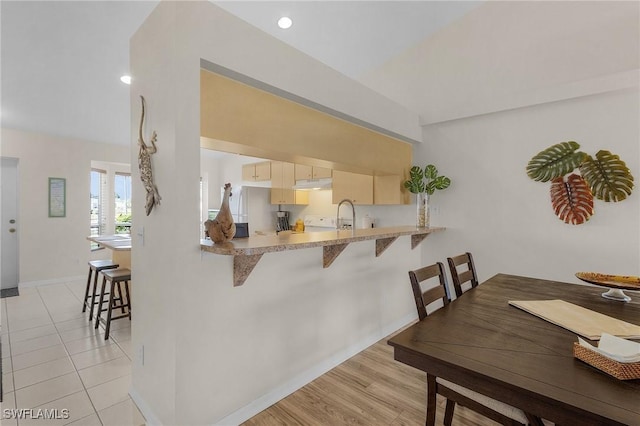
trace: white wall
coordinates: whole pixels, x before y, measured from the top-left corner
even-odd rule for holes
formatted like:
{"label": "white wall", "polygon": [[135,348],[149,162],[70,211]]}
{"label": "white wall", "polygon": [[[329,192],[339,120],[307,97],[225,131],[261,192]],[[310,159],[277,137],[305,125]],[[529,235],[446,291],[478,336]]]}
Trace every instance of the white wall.
{"label": "white wall", "polygon": [[[90,232],[89,205],[91,160],[98,160],[124,163],[129,161],[128,147],[123,146],[63,138],[5,128],[2,132],[2,156],[19,158],[19,214],[17,220],[19,236],[19,274],[21,286],[50,282],[87,275],[87,262],[92,257],[89,243],[86,239]],[[48,218],[48,181],[49,177],[66,178],[66,218]],[[109,256],[106,250],[95,253],[95,257]]]}
{"label": "white wall", "polygon": [[[354,116],[369,118],[382,127],[397,129],[400,121],[412,135],[415,115],[403,115],[405,110],[206,2],[162,2],[131,40],[132,123],[137,123],[140,106],[138,95],[143,94],[147,101],[146,135],[155,129],[158,134],[158,151],[153,158],[154,174],[163,202],[148,217],[141,214],[145,194],[134,186],[133,203],[136,220],[132,249],[133,299],[138,300],[132,325],[132,340],[135,353],[144,345],[144,366],[139,358],[134,361],[131,394],[151,423],[178,424],[212,424],[258,399],[265,398],[236,417],[235,421],[260,409],[350,355],[409,321],[416,314],[405,272],[419,264],[419,250],[410,250],[408,237],[401,238],[381,258],[375,258],[373,241],[350,245],[329,269],[322,269],[320,248],[265,255],[242,288],[232,287],[232,258],[201,253],[199,247],[199,66],[200,57]],[[137,139],[137,124],[132,124],[132,141]],[[137,146],[131,146],[132,159],[137,156]],[[135,234],[144,228],[144,240]],[[140,179],[134,169],[134,180]]]}
{"label": "white wall", "polygon": [[436,164],[442,173],[451,177],[453,185],[445,191],[437,194],[431,199],[440,212],[432,219],[447,227],[447,231],[431,237],[433,244],[424,245],[425,257],[444,259],[448,256],[468,251],[473,252],[480,280],[484,280],[500,272],[517,274],[578,283],[574,272],[587,271],[627,275],[640,275],[640,194],[638,186],[627,200],[617,203],[607,203],[595,199],[595,214],[583,225],[568,225],[556,217],[551,207],[548,183],[535,182],[526,176],[525,167],[532,156],[558,142],[572,140],[579,142],[582,150],[592,155],[603,148],[621,156],[635,177],[636,185],[640,176],[639,120],[640,114],[638,90],[625,90],[584,97],[428,126],[424,130],[425,143],[416,156],[416,162]]}

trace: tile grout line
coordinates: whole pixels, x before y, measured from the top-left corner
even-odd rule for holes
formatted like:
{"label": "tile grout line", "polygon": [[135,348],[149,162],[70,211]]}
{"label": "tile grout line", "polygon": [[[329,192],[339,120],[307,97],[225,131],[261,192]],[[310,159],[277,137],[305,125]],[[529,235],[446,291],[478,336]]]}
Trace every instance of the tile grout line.
{"label": "tile grout line", "polygon": [[[96,408],[92,399],[91,398],[83,380],[82,379],[70,354],[69,353],[69,358],[80,381],[89,401],[100,424],[104,426],[104,424]],[[79,302],[84,303],[84,301],[78,299],[73,292],[66,283],[64,285]],[[63,344],[67,353],[68,353],[66,346],[63,341]],[[88,322],[91,324],[91,321]]]}
{"label": "tile grout line", "polygon": [[[122,352],[127,359],[129,359],[129,362],[133,362],[129,356],[125,350],[120,346],[117,340],[114,340],[114,342]],[[101,424],[104,425],[98,411],[93,404],[93,402],[89,396],[90,400],[98,418]],[[106,407],[99,411],[105,410],[114,406],[122,403],[127,400],[121,401]],[[122,376],[105,382],[95,386],[94,387],[117,380],[126,376]],[[75,369],[75,364],[71,358],[72,363]],[[88,395],[88,391],[85,386],[85,390]],[[76,297],[81,303],[83,300],[78,299],[76,295]],[[80,379],[82,383],[84,388],[84,382]],[[74,296],[75,294],[69,289]],[[68,288],[67,284],[64,285]],[[131,399],[130,395],[127,396]],[[132,403],[135,405],[132,399]],[[128,375],[132,375],[131,373]],[[136,408],[137,410],[137,405]]]}
{"label": "tile grout line", "polygon": [[[9,353],[11,360],[12,368],[11,375],[13,390],[14,407],[17,408],[17,395],[15,387],[15,377],[14,372],[13,355],[13,351],[11,343],[11,336],[9,322],[10,322],[9,317],[8,306],[5,299],[5,306],[7,309],[7,340],[9,347]],[[16,419],[16,425],[19,425],[19,419]],[[2,392],[4,393],[4,388]]]}
{"label": "tile grout line", "polygon": [[[71,361],[74,371],[48,379],[46,380],[51,380],[75,372],[82,385],[83,390],[87,396],[93,409],[93,413],[89,414],[81,419],[75,419],[74,421],[81,420],[95,414],[101,424],[103,424],[102,418],[100,417],[99,413],[89,395],[88,389],[85,385],[80,376],[79,371],[73,359],[66,346],[67,343],[92,337],[93,336],[83,337],[66,342],[62,340],[61,332],[58,328],[51,312],[50,308],[39,287],[35,287],[38,297],[44,308],[56,331],[57,332],[24,340],[25,341],[41,337],[45,337],[51,335],[57,335],[67,358]],[[95,364],[85,368],[88,368],[99,365],[121,358],[126,358],[130,363],[132,361],[128,353],[123,348],[115,337],[110,344],[115,344],[123,355],[116,358]],[[17,370],[12,369],[12,376],[14,388],[12,392],[13,394],[14,405],[17,407],[17,398],[15,384],[15,377],[14,372],[41,365],[45,363],[63,359],[63,357],[50,360]],[[56,400],[70,396],[81,391],[77,391],[66,395],[57,396],[56,398],[42,404],[46,404]],[[63,283],[67,289],[75,299],[81,302],[79,298],[68,285],[67,283]],[[106,345],[79,352],[73,355],[76,355],[94,350],[98,350],[103,349]],[[7,339],[10,339],[11,331],[7,312]],[[52,347],[56,345],[46,346],[46,347],[25,352],[19,355],[22,355]],[[92,388],[120,379],[126,375],[92,386]],[[13,365],[13,350],[9,341],[9,357]],[[20,332],[48,325],[48,323],[27,328],[18,332]],[[103,408],[103,410],[107,409],[119,404],[126,402],[126,399]],[[90,322],[86,325],[65,331],[70,331],[90,326]],[[26,388],[47,381],[45,380],[21,388],[21,390]],[[76,318],[60,322],[72,321]],[[128,341],[129,339],[124,339]]]}
{"label": "tile grout line", "polygon": [[[104,426],[97,411],[93,402],[90,397],[88,392],[72,360],[71,356],[58,332],[58,336],[63,345],[64,350],[72,364],[76,375],[81,384],[84,391],[100,423],[100,424]],[[45,307],[50,318],[55,328],[55,322],[47,305],[45,301],[40,292],[39,287],[36,287],[36,290]],[[49,403],[62,398],[72,395],[77,392],[72,393],[55,399],[44,403],[45,404]],[[65,283],[64,285],[69,289]]]}
{"label": "tile grout line", "polygon": [[[57,345],[57,344],[61,344],[65,349],[69,357],[73,356],[67,352],[66,347],[66,343],[78,341],[84,339],[90,338],[93,336],[87,336],[65,342],[62,338],[60,333],[56,327],[56,332],[48,335],[43,336],[39,336],[33,339],[44,337],[52,335],[58,335],[60,338],[60,342],[55,344],[32,350],[14,355],[16,356],[20,356],[28,354],[34,352],[42,350],[48,349]],[[99,347],[81,351],[72,355],[75,355],[97,349],[101,348]],[[47,361],[17,370],[14,369],[14,371],[18,371],[27,368],[42,364],[46,362],[55,361],[53,360]],[[64,330],[67,331],[72,331],[77,329],[73,329],[71,330]],[[108,345],[104,345],[100,347],[105,347]],[[13,362],[13,353],[11,356]],[[16,342],[21,344],[22,342]],[[63,358],[61,357],[56,359]],[[79,329],[84,327],[80,327]],[[55,322],[54,325],[55,328]]]}

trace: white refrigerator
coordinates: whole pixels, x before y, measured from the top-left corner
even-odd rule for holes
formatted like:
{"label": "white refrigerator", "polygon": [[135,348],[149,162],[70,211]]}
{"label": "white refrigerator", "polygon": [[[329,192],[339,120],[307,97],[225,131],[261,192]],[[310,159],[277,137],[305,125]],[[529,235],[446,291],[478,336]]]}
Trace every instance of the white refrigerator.
{"label": "white refrigerator", "polygon": [[[275,228],[275,207],[270,204],[270,188],[245,186],[242,186],[232,189],[232,194],[229,201],[229,205],[234,222],[239,223],[249,223],[249,235],[253,234],[257,231],[273,231]],[[209,209],[209,218],[213,218],[218,214],[218,209]],[[224,194],[224,188],[221,188],[221,200]]]}

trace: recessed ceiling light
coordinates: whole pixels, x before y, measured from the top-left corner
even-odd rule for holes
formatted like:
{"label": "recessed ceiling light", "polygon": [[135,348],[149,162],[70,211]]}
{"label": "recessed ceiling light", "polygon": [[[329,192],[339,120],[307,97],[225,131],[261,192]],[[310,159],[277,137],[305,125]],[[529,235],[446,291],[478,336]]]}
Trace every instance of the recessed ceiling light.
{"label": "recessed ceiling light", "polygon": [[292,26],[292,22],[291,18],[284,16],[278,20],[278,26],[282,29],[287,29],[291,27]]}
{"label": "recessed ceiling light", "polygon": [[128,85],[132,84],[131,83],[131,76],[127,75],[124,75],[120,77],[120,80],[124,83]]}

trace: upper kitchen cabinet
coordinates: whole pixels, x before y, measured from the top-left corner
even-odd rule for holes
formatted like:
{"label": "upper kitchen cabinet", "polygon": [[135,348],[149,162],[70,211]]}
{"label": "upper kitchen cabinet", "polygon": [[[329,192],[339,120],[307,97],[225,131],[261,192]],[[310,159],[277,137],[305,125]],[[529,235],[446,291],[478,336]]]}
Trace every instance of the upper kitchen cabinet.
{"label": "upper kitchen cabinet", "polygon": [[246,164],[242,166],[242,177],[243,181],[251,182],[266,181],[270,180],[272,175],[271,166],[271,162],[266,161],[264,162]]}
{"label": "upper kitchen cabinet", "polygon": [[271,204],[308,204],[308,194],[304,193],[301,191],[296,191],[292,188],[295,184],[295,169],[293,163],[278,161],[271,161]]}
{"label": "upper kitchen cabinet", "polygon": [[407,190],[403,188],[403,181],[400,175],[389,175],[385,176],[374,176],[373,180],[374,200],[374,204],[379,205],[388,205],[409,204],[409,194]]}
{"label": "upper kitchen cabinet", "polygon": [[374,204],[373,181],[373,176],[333,170],[332,189],[332,201],[335,205],[345,198],[351,200],[354,204],[369,205]]}
{"label": "upper kitchen cabinet", "polygon": [[294,170],[294,164],[286,162],[278,161],[271,161],[271,176],[272,188],[291,188],[295,185]]}
{"label": "upper kitchen cabinet", "polygon": [[310,166],[298,164],[295,164],[295,180],[317,179],[326,178],[332,178],[332,171],[330,168]]}

